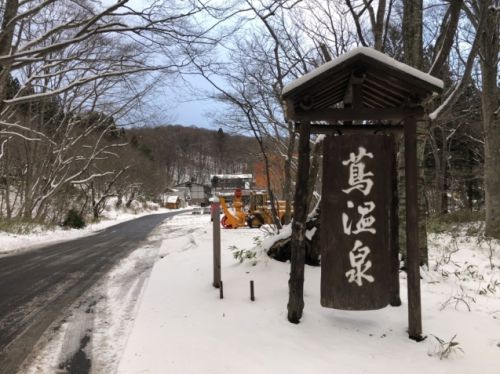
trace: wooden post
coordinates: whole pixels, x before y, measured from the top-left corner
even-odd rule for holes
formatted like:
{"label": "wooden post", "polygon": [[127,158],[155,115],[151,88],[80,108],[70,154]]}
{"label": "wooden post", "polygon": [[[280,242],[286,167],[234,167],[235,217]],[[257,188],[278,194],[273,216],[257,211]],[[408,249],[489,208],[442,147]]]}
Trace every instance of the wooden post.
{"label": "wooden post", "polygon": [[408,302],[409,330],[409,338],[418,341],[423,340],[422,335],[421,306],[420,283],[420,260],[418,242],[418,201],[417,158],[416,135],[416,118],[410,117],[405,120],[405,129],[404,133],[405,149],[406,209],[406,230],[407,270]]}
{"label": "wooden post", "polygon": [[254,290],[254,282],[252,279],[250,282],[250,297],[251,301],[255,301]]}
{"label": "wooden post", "polygon": [[214,201],[212,203],[211,211],[212,215],[213,227],[213,286],[216,288],[222,287],[221,276],[221,247],[220,240],[221,242],[220,231],[220,206],[218,198],[214,197]]}
{"label": "wooden post", "polygon": [[399,206],[398,191],[397,160],[396,141],[394,135],[391,135],[392,148],[391,167],[390,175],[392,176],[392,190],[389,216],[390,222],[390,245],[391,267],[391,284],[390,305],[395,307],[401,305],[399,275],[400,264],[399,257],[399,223],[398,208]]}
{"label": "wooden post", "polygon": [[221,280],[219,283],[219,293],[220,299],[223,299],[224,298],[223,289],[223,283]]}
{"label": "wooden post", "polygon": [[310,156],[310,123],[302,123],[299,129],[298,165],[294,203],[294,217],[292,225],[291,246],[291,268],[289,282],[289,301],[287,306],[288,312],[288,320],[293,323],[299,323],[302,316],[304,306],[303,293],[305,258],[305,237],[307,214],[308,185]]}

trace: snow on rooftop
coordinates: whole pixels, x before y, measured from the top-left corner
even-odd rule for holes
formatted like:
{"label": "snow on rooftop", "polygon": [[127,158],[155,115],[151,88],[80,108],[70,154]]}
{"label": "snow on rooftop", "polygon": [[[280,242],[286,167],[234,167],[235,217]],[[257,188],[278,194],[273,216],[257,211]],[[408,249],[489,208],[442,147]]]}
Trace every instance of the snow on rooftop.
{"label": "snow on rooftop", "polygon": [[282,94],[284,95],[290,92],[318,76],[331,69],[358,55],[363,55],[378,61],[411,76],[442,89],[444,85],[443,81],[426,73],[398,61],[372,48],[366,47],[358,47],[322,65],[310,72],[286,85],[283,89]]}
{"label": "snow on rooftop", "polygon": [[177,195],[172,195],[167,197],[167,203],[177,203],[177,202],[179,198]]}
{"label": "snow on rooftop", "polygon": [[214,178],[212,177],[216,177],[219,179],[252,179],[252,174],[218,174],[216,175],[210,175],[210,179]]}

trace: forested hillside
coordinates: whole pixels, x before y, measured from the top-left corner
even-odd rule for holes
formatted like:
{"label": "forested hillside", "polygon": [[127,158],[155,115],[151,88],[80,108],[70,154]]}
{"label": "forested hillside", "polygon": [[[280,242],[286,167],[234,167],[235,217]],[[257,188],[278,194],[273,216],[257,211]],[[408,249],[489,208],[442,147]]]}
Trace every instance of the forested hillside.
{"label": "forested hillside", "polygon": [[[129,173],[143,179],[142,183],[150,189],[153,195],[168,186],[174,186],[183,182],[190,181],[210,185],[210,174],[235,173],[251,173],[254,163],[259,159],[259,153],[255,139],[251,137],[227,134],[221,128],[217,131],[202,128],[177,126],[173,125],[147,128],[136,128],[125,131],[131,148],[140,154],[141,162],[135,162],[135,169]],[[149,167],[143,168],[147,161]]]}

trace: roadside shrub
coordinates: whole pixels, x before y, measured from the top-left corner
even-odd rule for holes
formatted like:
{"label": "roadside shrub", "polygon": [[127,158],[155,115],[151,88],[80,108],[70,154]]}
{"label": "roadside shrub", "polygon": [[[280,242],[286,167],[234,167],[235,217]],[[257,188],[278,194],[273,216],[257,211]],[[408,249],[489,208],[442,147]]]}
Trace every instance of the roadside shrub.
{"label": "roadside shrub", "polygon": [[255,250],[239,249],[239,248],[235,246],[231,246],[228,248],[232,251],[233,257],[233,258],[241,263],[245,261],[250,261],[251,265],[254,266],[256,265],[258,261],[256,257],[257,257],[257,253]]}
{"label": "roadside shrub", "polygon": [[23,235],[30,234],[39,231],[44,227],[48,225],[43,225],[30,220],[20,219],[15,219],[9,219],[11,220],[4,219],[0,219],[0,231],[6,232],[14,234]]}
{"label": "roadside shrub", "polygon": [[429,216],[426,221],[427,225],[427,229],[429,232],[440,233],[447,231],[450,231],[457,228],[458,224],[459,225],[476,222],[484,220],[484,211],[459,210],[446,214],[442,214]]}
{"label": "roadside shrub", "polygon": [[69,210],[65,219],[62,225],[63,227],[80,229],[86,226],[85,221],[81,215],[75,210],[77,209],[72,209],[70,210]]}
{"label": "roadside shrub", "polygon": [[436,340],[437,345],[428,352],[429,356],[437,356],[441,360],[450,358],[453,354],[465,353],[461,347],[459,342],[455,340],[456,334],[448,341],[431,334]]}

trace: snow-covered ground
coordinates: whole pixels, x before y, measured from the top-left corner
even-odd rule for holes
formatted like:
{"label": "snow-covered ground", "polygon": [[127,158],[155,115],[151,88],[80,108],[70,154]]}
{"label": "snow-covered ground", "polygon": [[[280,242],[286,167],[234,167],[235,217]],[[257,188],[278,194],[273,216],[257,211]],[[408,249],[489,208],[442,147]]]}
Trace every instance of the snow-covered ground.
{"label": "snow-covered ground", "polygon": [[[94,334],[91,343],[83,349],[91,359],[94,373],[171,373],[176,374],[243,373],[383,373],[390,371],[409,373],[500,374],[500,246],[497,242],[479,241],[462,233],[457,235],[442,234],[430,236],[430,268],[422,272],[422,310],[424,334],[429,337],[419,344],[407,338],[406,279],[401,272],[402,307],[388,307],[378,311],[352,312],[329,309],[320,306],[320,268],[306,266],[304,315],[299,325],[290,324],[286,318],[288,291],[289,264],[272,261],[259,249],[255,258],[240,263],[233,258],[234,250],[250,250],[263,244],[265,233],[256,229],[222,230],[222,278],[224,285],[224,299],[219,299],[219,291],[212,287],[212,225],[208,216],[185,213],[164,222],[152,235],[149,245],[136,251],[109,275],[101,286],[93,324]],[[50,373],[59,360],[55,353],[65,344],[67,325],[38,355],[29,373]],[[256,300],[252,302],[249,297],[249,280],[254,280]]]}
{"label": "snow-covered ground", "polygon": [[[175,218],[167,224],[176,228],[175,234],[164,240],[159,253],[164,257],[155,264],[118,369],[118,373],[333,373],[381,373],[390,370],[408,373],[500,373],[500,283],[500,248],[497,243],[493,248],[493,270],[490,265],[488,245],[459,237],[454,240],[448,235],[432,236],[430,271],[425,272],[422,284],[423,324],[427,339],[419,344],[407,338],[406,282],[402,273],[401,282],[403,306],[398,308],[388,307],[378,311],[351,312],[328,309],[320,306],[320,269],[307,266],[305,277],[305,307],[303,319],[299,325],[290,324],[286,318],[288,291],[289,264],[276,262],[259,253],[255,267],[250,260],[240,264],[233,259],[232,249],[250,249],[262,240],[260,230],[244,229],[222,231],[222,276],[224,287],[224,300],[219,300],[219,291],[212,287],[212,236],[209,218],[184,215]],[[447,343],[453,338],[456,343],[448,359],[440,359],[439,352],[447,347],[440,345],[436,337]],[[255,281],[256,302],[249,300],[249,280]]]}

